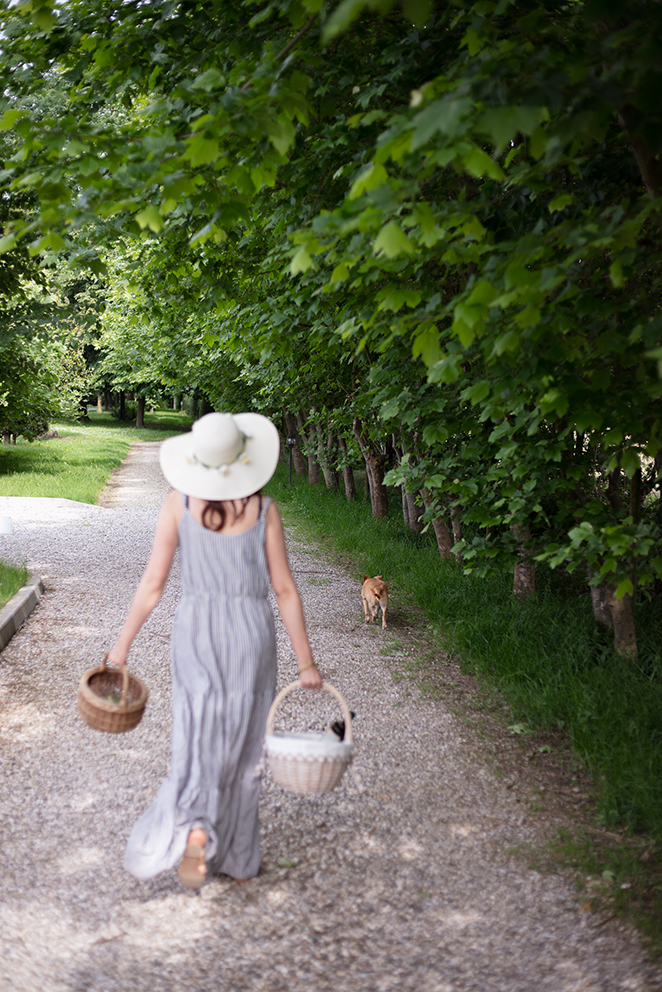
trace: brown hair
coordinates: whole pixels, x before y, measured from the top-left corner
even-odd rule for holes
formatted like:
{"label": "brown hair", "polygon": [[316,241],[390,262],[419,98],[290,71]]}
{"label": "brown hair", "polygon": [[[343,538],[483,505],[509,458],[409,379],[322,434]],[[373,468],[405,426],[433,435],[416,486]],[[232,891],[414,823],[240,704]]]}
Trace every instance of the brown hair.
{"label": "brown hair", "polygon": [[231,500],[225,501],[208,500],[201,516],[202,523],[205,528],[218,532],[224,528],[228,515],[227,504],[232,503],[233,516],[232,523],[243,517],[249,501],[253,495],[258,495],[262,491],[259,491],[241,499],[241,509],[237,511],[236,503],[240,501]]}

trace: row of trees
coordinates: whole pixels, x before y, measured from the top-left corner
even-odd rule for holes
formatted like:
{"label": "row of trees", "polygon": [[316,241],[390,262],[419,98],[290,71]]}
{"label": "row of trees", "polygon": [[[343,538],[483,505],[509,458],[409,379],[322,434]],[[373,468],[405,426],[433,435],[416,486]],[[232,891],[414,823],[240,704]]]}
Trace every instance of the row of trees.
{"label": "row of trees", "polygon": [[[0,122],[15,144],[1,177],[10,199],[29,192],[33,211],[7,218],[0,251],[66,252],[104,281],[103,331],[108,371],[141,394],[154,382],[174,393],[195,390],[216,407],[262,409],[300,435],[314,482],[318,464],[328,486],[360,456],[365,462],[374,514],[386,514],[385,485],[400,485],[410,526],[433,525],[442,557],[459,557],[467,570],[514,566],[516,591],[524,597],[535,589],[535,562],[587,571],[597,620],[614,625],[616,647],[624,656],[636,654],[635,595],[652,593],[662,577],[660,501],[660,318],[662,5],[656,2],[566,3],[509,0],[442,3],[344,0],[331,12],[318,0],[295,0],[239,6],[221,0],[93,4],[90,0],[2,4],[3,115]],[[56,80],[66,98],[55,116],[29,109],[44,80]]]}

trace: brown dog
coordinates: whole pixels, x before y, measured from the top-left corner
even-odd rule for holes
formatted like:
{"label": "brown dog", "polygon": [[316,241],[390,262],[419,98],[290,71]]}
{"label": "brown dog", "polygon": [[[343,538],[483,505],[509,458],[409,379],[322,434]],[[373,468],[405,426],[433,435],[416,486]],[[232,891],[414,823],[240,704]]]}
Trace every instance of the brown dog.
{"label": "brown dog", "polygon": [[378,609],[381,606],[382,614],[382,628],[387,628],[386,618],[386,614],[388,606],[388,592],[387,587],[380,574],[372,578],[364,575],[364,580],[361,592],[361,596],[365,614],[365,619],[366,623],[373,622],[377,619]]}

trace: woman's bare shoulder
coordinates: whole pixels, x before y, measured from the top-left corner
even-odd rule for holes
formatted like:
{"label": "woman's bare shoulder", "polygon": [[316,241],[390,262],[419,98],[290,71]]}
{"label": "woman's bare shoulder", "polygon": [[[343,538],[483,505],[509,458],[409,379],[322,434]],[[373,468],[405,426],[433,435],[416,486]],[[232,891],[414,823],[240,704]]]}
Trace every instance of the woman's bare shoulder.
{"label": "woman's bare shoulder", "polygon": [[179,491],[172,489],[165,498],[162,505],[161,512],[162,516],[172,517],[178,521],[183,513],[185,497]]}

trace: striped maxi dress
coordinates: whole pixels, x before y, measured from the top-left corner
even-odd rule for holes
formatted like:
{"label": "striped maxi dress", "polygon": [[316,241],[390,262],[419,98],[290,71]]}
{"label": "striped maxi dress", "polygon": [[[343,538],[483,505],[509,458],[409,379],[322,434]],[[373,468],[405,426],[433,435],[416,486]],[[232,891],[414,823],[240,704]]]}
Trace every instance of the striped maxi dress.
{"label": "striped maxi dress", "polygon": [[258,522],[242,534],[228,535],[208,530],[190,516],[187,498],[179,527],[182,597],[174,618],[171,645],[173,724],[170,775],[161,785],[154,804],[139,818],[130,835],[125,856],[125,868],[138,878],[148,878],[173,867],[182,859],[190,829],[201,827],[207,835],[206,857],[209,871],[243,879],[257,874],[260,863],[258,808],[259,780],[253,772],[261,757],[267,713],[276,691],[276,643],[273,616],[267,599],[270,583],[265,550],[265,519],[270,499],[261,500]]}

